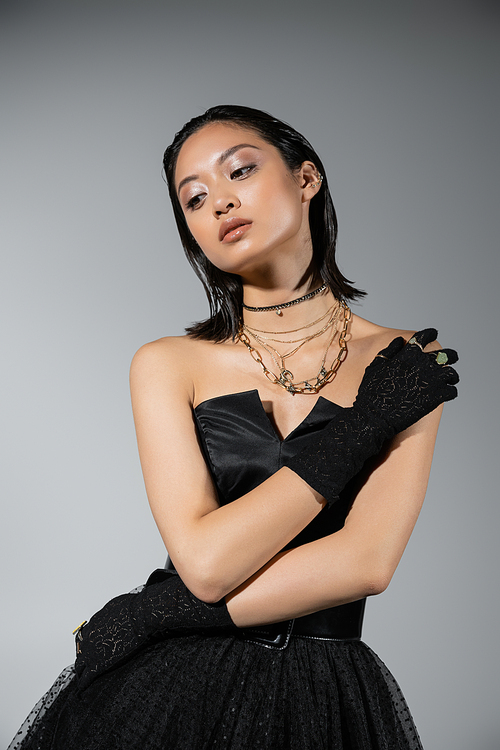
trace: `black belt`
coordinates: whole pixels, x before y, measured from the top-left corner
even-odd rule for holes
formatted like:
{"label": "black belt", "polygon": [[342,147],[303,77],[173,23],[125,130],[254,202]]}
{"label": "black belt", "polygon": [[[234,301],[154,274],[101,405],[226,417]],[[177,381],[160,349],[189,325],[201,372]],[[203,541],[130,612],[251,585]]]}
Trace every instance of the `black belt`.
{"label": "black belt", "polygon": [[239,634],[244,640],[253,642],[268,648],[281,649],[286,648],[291,638],[297,637],[302,638],[328,641],[351,640],[360,640],[361,634],[363,617],[366,599],[362,599],[357,601],[324,610],[298,618],[270,625],[242,629]]}

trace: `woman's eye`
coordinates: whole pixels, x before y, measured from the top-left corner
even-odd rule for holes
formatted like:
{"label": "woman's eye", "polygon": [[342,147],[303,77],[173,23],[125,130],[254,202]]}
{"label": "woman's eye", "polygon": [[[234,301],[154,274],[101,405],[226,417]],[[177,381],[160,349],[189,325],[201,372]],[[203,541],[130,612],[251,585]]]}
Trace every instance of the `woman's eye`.
{"label": "woman's eye", "polygon": [[186,208],[189,210],[194,210],[199,207],[203,199],[203,195],[196,195],[189,199],[186,204]]}
{"label": "woman's eye", "polygon": [[245,177],[253,171],[257,166],[253,164],[247,166],[241,167],[231,172],[231,179],[240,179]]}

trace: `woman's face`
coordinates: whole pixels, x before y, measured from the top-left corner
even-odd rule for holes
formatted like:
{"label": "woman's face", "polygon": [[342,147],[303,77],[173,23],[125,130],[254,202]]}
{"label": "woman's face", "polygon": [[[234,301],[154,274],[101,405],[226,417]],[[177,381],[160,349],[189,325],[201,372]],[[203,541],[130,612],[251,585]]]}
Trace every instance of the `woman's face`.
{"label": "woman's face", "polygon": [[312,164],[305,162],[298,173],[292,175],[277,149],[249,130],[239,126],[217,123],[206,126],[186,140],[180,151],[176,165],[175,182],[180,202],[190,231],[205,254],[214,265],[225,271],[242,275],[260,270],[279,258],[294,252],[312,254],[307,210],[309,201],[316,191],[306,185],[315,181],[316,172]]}

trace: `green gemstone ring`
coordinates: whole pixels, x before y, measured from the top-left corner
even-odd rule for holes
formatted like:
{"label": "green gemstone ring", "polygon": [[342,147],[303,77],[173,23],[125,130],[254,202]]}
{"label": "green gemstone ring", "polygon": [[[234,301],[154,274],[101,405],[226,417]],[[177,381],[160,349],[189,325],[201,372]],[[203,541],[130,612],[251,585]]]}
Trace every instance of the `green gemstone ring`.
{"label": "green gemstone ring", "polygon": [[439,365],[445,365],[448,361],[448,355],[444,352],[438,352],[436,355],[436,363]]}
{"label": "green gemstone ring", "polygon": [[421,343],[415,338],[417,337],[413,336],[409,339],[408,344],[411,345],[417,345],[423,352],[423,347]]}

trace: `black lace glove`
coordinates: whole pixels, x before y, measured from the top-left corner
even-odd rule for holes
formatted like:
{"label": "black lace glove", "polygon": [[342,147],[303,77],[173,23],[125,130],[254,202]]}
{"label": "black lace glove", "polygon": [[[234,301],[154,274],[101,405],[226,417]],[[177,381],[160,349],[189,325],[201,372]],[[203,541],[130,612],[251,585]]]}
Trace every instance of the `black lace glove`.
{"label": "black lace glove", "polygon": [[144,588],[137,593],[123,594],[111,600],[84,625],[78,631],[76,637],[77,654],[75,668],[80,688],[85,689],[99,675],[123,663],[144,645],[160,637],[165,638],[172,634],[231,631],[236,629],[223,600],[215,604],[208,604],[195,597],[187,588],[176,572],[159,569],[150,576]]}
{"label": "black lace glove", "polygon": [[455,350],[447,349],[426,353],[422,349],[437,337],[437,331],[433,328],[417,332],[406,345],[402,337],[397,338],[378,354],[366,370],[353,406],[345,410],[328,424],[307,447],[286,461],[286,465],[323,496],[330,504],[335,501],[347,482],[358,473],[367,459],[379,452],[384,442],[416,422],[444,402],[454,399],[457,395],[458,374],[450,365],[459,360]]}

